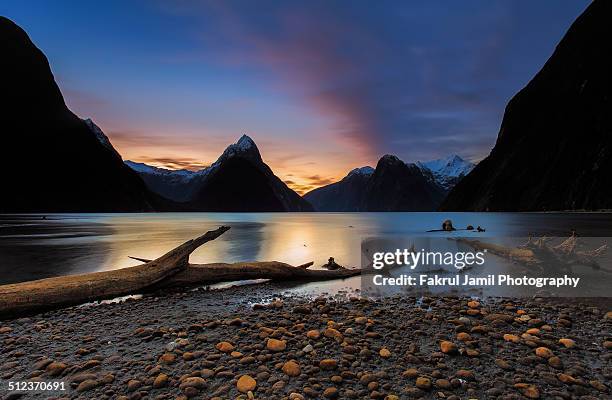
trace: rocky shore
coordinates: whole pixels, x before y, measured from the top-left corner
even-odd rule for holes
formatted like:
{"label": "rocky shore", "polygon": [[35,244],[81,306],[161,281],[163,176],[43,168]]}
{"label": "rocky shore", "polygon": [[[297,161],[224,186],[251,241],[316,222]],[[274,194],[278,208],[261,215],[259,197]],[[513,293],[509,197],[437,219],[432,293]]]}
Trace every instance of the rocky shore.
{"label": "rocky shore", "polygon": [[[497,299],[480,301],[464,298],[421,298],[397,297],[373,301],[355,295],[309,298],[275,296],[276,288],[270,284],[257,289],[242,287],[216,291],[197,290],[184,293],[170,293],[117,303],[66,309],[0,323],[0,396],[5,398],[130,399],[381,399],[599,399],[612,398],[612,314],[609,302],[553,301],[542,299]],[[65,391],[45,392],[8,392],[8,381],[65,381]],[[263,304],[262,297],[277,298]]]}

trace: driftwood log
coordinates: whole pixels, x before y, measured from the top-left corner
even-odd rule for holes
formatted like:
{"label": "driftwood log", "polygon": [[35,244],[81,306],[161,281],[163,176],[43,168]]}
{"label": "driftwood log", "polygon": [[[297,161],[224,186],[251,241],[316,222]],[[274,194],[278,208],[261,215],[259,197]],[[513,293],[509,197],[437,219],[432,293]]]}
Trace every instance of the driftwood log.
{"label": "driftwood log", "polygon": [[0,286],[0,317],[14,316],[70,305],[79,304],[95,300],[112,298],[126,295],[136,292],[153,285],[173,275],[188,265],[189,255],[200,246],[207,242],[215,239],[227,231],[230,227],[221,227],[213,231],[210,231],[199,237],[183,244],[156,259],[139,266],[115,270],[76,275],[57,277]]}
{"label": "driftwood log", "polygon": [[319,270],[313,270],[276,261],[268,262],[247,262],[231,263],[191,264],[171,277],[158,283],[152,289],[179,287],[244,280],[264,279],[286,281],[320,281],[346,278],[361,274],[361,269]]}
{"label": "driftwood log", "polygon": [[137,259],[145,264],[127,268],[76,275],[57,277],[0,286],[0,318],[9,318],[36,313],[51,309],[129,295],[154,291],[163,288],[202,285],[228,281],[259,279],[286,280],[325,280],[343,278],[360,274],[360,269],[345,269],[333,271],[306,269],[314,263],[304,264],[296,267],[280,262],[259,262],[200,264],[189,264],[189,256],[200,246],[219,237],[231,228],[223,226],[183,244],[154,260]]}
{"label": "driftwood log", "polygon": [[607,250],[607,245],[603,245],[593,250],[579,250],[580,239],[576,236],[572,235],[561,243],[554,246],[549,246],[550,238],[544,237],[534,239],[530,237],[527,242],[517,247],[509,247],[501,245],[489,243],[481,240],[475,240],[463,238],[453,239],[460,243],[464,243],[478,251],[486,250],[491,253],[527,266],[543,269],[549,266],[554,267],[560,267],[570,270],[574,266],[584,266],[610,273],[612,270],[604,268],[598,263],[597,259],[603,255]]}

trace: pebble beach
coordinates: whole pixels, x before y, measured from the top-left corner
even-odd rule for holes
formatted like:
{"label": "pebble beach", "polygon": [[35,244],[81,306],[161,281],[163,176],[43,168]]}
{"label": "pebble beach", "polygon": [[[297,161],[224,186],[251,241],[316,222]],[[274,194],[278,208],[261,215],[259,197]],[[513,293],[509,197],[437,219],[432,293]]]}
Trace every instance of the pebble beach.
{"label": "pebble beach", "polygon": [[[106,399],[130,400],[149,399],[413,399],[612,399],[612,308],[608,300],[486,299],[435,297],[393,297],[376,300],[359,297],[357,293],[312,298],[278,295],[273,283],[224,289],[165,293],[113,303],[69,308],[20,319],[0,321],[0,395],[5,398]],[[7,391],[8,382],[61,381],[65,386],[63,391]]]}

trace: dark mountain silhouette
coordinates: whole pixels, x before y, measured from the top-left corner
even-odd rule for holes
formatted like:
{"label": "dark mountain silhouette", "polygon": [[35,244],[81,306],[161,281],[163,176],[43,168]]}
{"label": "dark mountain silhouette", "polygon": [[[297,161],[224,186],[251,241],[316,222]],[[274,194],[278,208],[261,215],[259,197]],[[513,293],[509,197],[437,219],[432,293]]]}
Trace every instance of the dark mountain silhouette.
{"label": "dark mountain silhouette", "polygon": [[305,194],[304,197],[317,211],[334,212],[352,212],[361,210],[362,201],[368,181],[375,170],[370,167],[361,167],[353,170],[345,177],[340,181],[315,189]]}
{"label": "dark mountain silhouette", "polygon": [[195,179],[196,188],[190,202],[197,210],[217,211],[312,211],[312,206],[280,180],[263,161],[256,145],[250,137],[243,135],[238,142],[228,147],[217,161],[207,169],[205,173]]}
{"label": "dark mountain silhouette", "polygon": [[391,155],[385,155],[378,162],[375,170],[367,184],[362,202],[362,210],[367,211],[433,211],[439,206],[444,197],[445,193],[443,189],[425,176],[419,167],[411,163],[407,164],[395,156]]}
{"label": "dark mountain silhouette", "polygon": [[196,172],[182,170],[172,171],[127,161],[126,163],[143,177],[151,189],[180,201],[184,201],[189,209],[199,211],[254,211],[312,211],[312,206],[282,182],[263,161],[255,142],[244,134],[236,143],[229,146],[215,163],[209,167]]}
{"label": "dark mountain silhouette", "polygon": [[612,1],[595,0],[573,24],[539,73],[507,105],[497,141],[490,155],[481,162],[451,192],[441,207],[444,210],[529,210],[612,209],[612,102]]}
{"label": "dark mountain silhouette", "polygon": [[0,170],[2,174],[2,194],[0,198],[0,212],[75,212],[98,211],[147,211],[169,207],[170,203],[148,190],[140,177],[124,164],[117,152],[99,136],[91,124],[80,119],[68,109],[52,74],[46,57],[30,40],[27,34],[9,19],[0,16],[0,52],[2,59],[0,63]]}
{"label": "dark mountain silhouette", "polygon": [[414,164],[406,164],[397,157],[390,155],[385,155],[379,161],[375,169],[365,167],[354,170],[340,181],[311,191],[304,196],[318,211],[431,211],[436,209],[444,198],[445,190],[439,186],[431,175],[425,175],[421,169]]}
{"label": "dark mountain silhouette", "polygon": [[138,173],[144,181],[149,189],[158,194],[166,198],[179,202],[188,202],[193,195],[195,187],[192,183],[200,173],[183,169],[179,170],[172,170],[151,166],[143,163],[139,163],[128,160],[124,163]]}

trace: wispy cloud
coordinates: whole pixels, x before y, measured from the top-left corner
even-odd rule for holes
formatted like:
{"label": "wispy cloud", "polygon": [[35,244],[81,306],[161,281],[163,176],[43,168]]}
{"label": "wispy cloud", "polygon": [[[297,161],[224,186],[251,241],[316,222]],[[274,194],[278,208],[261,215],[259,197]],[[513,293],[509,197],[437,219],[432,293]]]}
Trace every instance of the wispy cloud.
{"label": "wispy cloud", "polygon": [[176,170],[177,169],[184,169],[193,171],[197,171],[205,168],[210,165],[203,163],[199,160],[192,158],[171,158],[157,157],[141,156],[133,159],[132,161],[139,162],[154,166],[163,168]]}
{"label": "wispy cloud", "polygon": [[[65,17],[72,23],[58,29],[53,2],[40,2],[38,13],[32,13],[24,2],[12,2],[4,8],[24,20],[37,44],[45,51],[70,107],[80,116],[94,118],[125,158],[153,159],[191,168],[214,161],[226,145],[236,140],[242,130],[256,132],[263,157],[278,175],[307,190],[358,166],[376,162],[379,156],[389,152],[409,161],[437,158],[453,153],[475,160],[487,154],[495,140],[506,102],[537,73],[571,22],[590,0],[465,0],[460,2],[400,1],[373,1],[285,0],[183,0],[171,2],[159,0],[152,2],[108,2],[95,6],[84,4],[66,9]],[[306,179],[321,173],[321,182]]]}
{"label": "wispy cloud", "polygon": [[[503,60],[513,58],[511,43],[516,32],[511,29],[513,7],[507,3],[468,2],[449,9],[448,4],[426,3],[386,3],[380,7],[373,7],[367,2],[354,2],[350,5],[324,1],[268,3],[264,7],[260,3],[238,1],[204,3],[186,1],[172,11],[204,19],[198,34],[207,53],[246,73],[256,70],[280,90],[290,93],[333,121],[330,133],[356,151],[375,157],[390,152],[406,158],[421,159],[420,153],[439,157],[450,151],[443,138],[460,135],[477,137],[478,152],[493,144],[504,102],[518,87],[508,87],[508,70]],[[434,146],[423,140],[418,148],[398,145],[405,138],[419,138],[440,137]]]}

